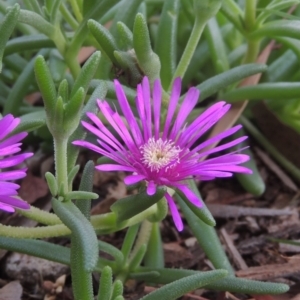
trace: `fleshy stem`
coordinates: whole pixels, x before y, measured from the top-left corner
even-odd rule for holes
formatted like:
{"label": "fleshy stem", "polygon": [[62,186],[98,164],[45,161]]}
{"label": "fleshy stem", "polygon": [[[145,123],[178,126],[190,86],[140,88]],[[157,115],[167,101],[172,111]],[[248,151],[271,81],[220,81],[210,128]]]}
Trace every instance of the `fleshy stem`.
{"label": "fleshy stem", "polygon": [[245,7],[245,26],[247,30],[251,30],[255,27],[256,17],[256,8],[257,0],[246,0]]}
{"label": "fleshy stem", "polygon": [[64,137],[58,139],[54,137],[55,160],[56,178],[59,189],[60,196],[64,196],[68,191],[68,178],[67,169],[68,171],[67,164],[67,154],[68,138]]}
{"label": "fleshy stem", "polygon": [[[51,237],[66,236],[70,234],[70,230],[58,220],[56,225],[55,222],[54,217],[50,216],[52,226],[44,226],[32,228],[24,227],[18,227],[8,226],[0,224],[0,236],[18,238],[30,238],[34,239]],[[157,213],[157,207],[158,206],[154,205],[146,210],[117,226],[116,223],[116,214],[112,212],[91,217],[91,221],[92,225],[98,233],[111,233],[136,224],[141,222],[150,216]],[[36,215],[40,212],[37,210],[33,210],[28,218],[39,221],[41,218]],[[41,219],[41,223],[48,224]]]}
{"label": "fleshy stem", "polygon": [[80,11],[80,9],[76,0],[69,0],[73,11],[76,18],[78,22],[82,21],[82,15]]}
{"label": "fleshy stem", "polygon": [[284,167],[299,183],[300,181],[300,170],[296,167],[295,167],[293,163],[288,160],[270,143],[259,131],[249,120],[242,116],[240,118],[242,124],[249,133],[270,153],[278,163]]}
{"label": "fleshy stem", "polygon": [[149,220],[144,220],[141,226],[133,249],[130,256],[129,260],[131,261],[138,251],[141,246],[145,244],[147,245],[149,241],[153,225],[154,224],[148,221]]}
{"label": "fleshy stem", "polygon": [[[171,81],[171,83],[173,82],[175,78],[179,77],[183,78],[186,71],[194,54],[196,48],[201,36],[207,21],[208,20],[203,20],[196,16],[195,22],[189,39],[185,49]],[[170,92],[171,86],[171,84],[168,89]]]}
{"label": "fleshy stem", "polygon": [[[251,33],[255,28],[256,24],[256,10],[257,0],[246,0],[245,7],[245,18],[244,16],[245,29],[247,33]],[[260,43],[260,39],[249,39],[248,37],[247,42],[247,51],[246,53],[243,61],[245,64],[255,62],[256,59],[259,52]]]}

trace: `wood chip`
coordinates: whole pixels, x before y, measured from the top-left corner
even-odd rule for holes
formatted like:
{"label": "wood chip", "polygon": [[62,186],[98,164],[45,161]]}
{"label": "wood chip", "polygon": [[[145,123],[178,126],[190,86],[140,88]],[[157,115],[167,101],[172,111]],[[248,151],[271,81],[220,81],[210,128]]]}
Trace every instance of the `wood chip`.
{"label": "wood chip", "polygon": [[281,209],[256,208],[237,206],[232,205],[212,204],[207,204],[207,206],[210,211],[214,217],[219,218],[235,218],[243,216],[268,216],[272,217],[277,216],[291,215],[294,213],[292,209],[289,208]]}
{"label": "wood chip", "polygon": [[279,277],[288,276],[295,274],[300,273],[300,263],[296,264],[294,261],[293,263],[275,264],[266,265],[255,267],[251,267],[246,270],[241,270],[236,272],[236,276],[239,277],[255,280],[268,280]]}
{"label": "wood chip", "polygon": [[222,237],[227,247],[226,247],[231,257],[234,261],[236,266],[241,270],[245,270],[249,268],[248,267],[246,263],[233,243],[233,242],[231,238],[228,234],[225,228],[222,228],[220,231]]}
{"label": "wood chip", "polygon": [[19,281],[12,281],[6,285],[1,289],[0,290],[0,300],[21,300],[23,289]]}

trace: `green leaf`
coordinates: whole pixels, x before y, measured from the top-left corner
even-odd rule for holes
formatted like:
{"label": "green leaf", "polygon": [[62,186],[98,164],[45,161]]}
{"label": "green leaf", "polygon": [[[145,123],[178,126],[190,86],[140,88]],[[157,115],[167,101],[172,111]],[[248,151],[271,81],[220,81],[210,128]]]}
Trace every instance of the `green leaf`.
{"label": "green leaf", "polygon": [[94,199],[98,199],[99,198],[98,194],[92,192],[82,191],[73,191],[66,193],[65,198],[67,200],[78,200],[82,201]]}
{"label": "green leaf", "polygon": [[112,27],[112,33],[115,33],[115,27],[116,23],[120,21],[130,28],[132,28],[134,21],[135,16],[139,7],[142,2],[143,4],[143,0],[128,0],[120,3],[117,12],[114,17]]}
{"label": "green leaf", "polygon": [[88,27],[90,31],[100,45],[101,49],[109,58],[114,64],[118,64],[114,56],[114,51],[118,50],[117,44],[114,37],[113,36],[109,31],[109,30],[94,20],[89,20],[88,23]]}
{"label": "green leaf", "polygon": [[162,85],[166,91],[171,82],[172,78],[175,68],[176,60],[177,32],[177,28],[179,4],[179,0],[168,0],[164,2],[163,9],[160,17],[155,44],[155,51],[159,57],[161,63],[161,67],[160,76]]}
{"label": "green leaf", "polygon": [[37,111],[39,112],[34,112],[27,114],[24,115],[20,117],[21,121],[17,127],[12,133],[13,134],[15,134],[21,132],[30,132],[35,130],[47,124],[46,123],[45,117],[46,119],[45,111]]}
{"label": "green leaf", "polygon": [[109,300],[111,299],[112,289],[112,269],[108,266],[107,266],[103,268],[100,279],[98,296],[97,299],[100,300]]}
{"label": "green leaf", "polygon": [[133,46],[133,34],[131,30],[122,22],[117,22],[117,28],[118,36],[120,37],[117,41],[120,46],[126,50],[131,49]]}
{"label": "green leaf", "polygon": [[265,75],[267,81],[272,82],[283,81],[290,78],[291,74],[294,74],[299,69],[297,63],[299,59],[294,53],[294,52],[290,49],[286,51],[281,55],[274,61],[269,65]]}
{"label": "green leaf", "polygon": [[111,298],[112,300],[116,300],[118,298],[122,297],[124,299],[122,296],[123,294],[123,284],[121,280],[116,280],[113,285],[113,290]]}
{"label": "green leaf", "polygon": [[[233,277],[228,276],[227,278],[221,279],[205,286],[206,289],[213,290],[235,292],[243,294],[256,294],[260,295],[277,294],[281,294],[287,292],[289,289],[288,285],[284,284],[276,283],[263,282],[259,281]],[[142,273],[147,274],[147,281],[154,283],[162,284],[166,284],[171,283],[182,278],[196,274],[200,271],[177,269],[169,269],[167,268],[161,269],[140,267],[138,272],[131,274],[130,277],[132,277]],[[144,280],[143,276],[139,276],[139,280]],[[153,276],[151,279],[149,271],[152,272]],[[157,272],[161,275],[157,276],[156,272]],[[202,272],[200,273],[205,274],[207,272]]]}
{"label": "green leaf", "polygon": [[82,108],[84,100],[85,93],[84,88],[80,87],[77,91],[64,107],[64,126],[68,132],[69,136],[70,135],[75,131],[79,124],[81,115]]}
{"label": "green leaf", "polygon": [[244,187],[245,190],[255,196],[261,196],[265,191],[266,187],[264,182],[257,168],[252,151],[249,149],[245,149],[244,151],[243,149],[243,154],[249,155],[250,159],[250,160],[245,163],[243,163],[243,166],[248,168],[252,170],[253,174],[242,174],[236,173],[235,176],[238,180],[240,184]]}
{"label": "green leaf", "polygon": [[40,32],[51,38],[53,38],[55,34],[56,31],[54,26],[45,20],[43,17],[36,13],[32,11],[26,10],[21,9],[20,12],[18,20],[19,22],[24,23],[30,25]]}
{"label": "green leaf", "polygon": [[54,42],[43,34],[35,34],[33,35],[16,37],[8,41],[5,48],[4,55],[7,56],[14,53],[19,52],[21,48],[23,50],[21,51],[32,50],[38,50],[42,48],[54,48],[55,46]]}
{"label": "green leaf", "polygon": [[[68,171],[69,171],[73,168],[76,163],[77,158],[79,150],[79,147],[72,145],[72,141],[84,139],[86,132],[81,124],[79,124],[79,125],[69,139],[70,142],[68,146]],[[87,118],[86,113],[89,112],[97,112],[98,108],[96,103],[97,99],[104,99],[107,91],[105,83],[101,82],[100,82],[98,86],[94,91],[90,98],[84,107],[81,113],[81,119],[87,121]]]}
{"label": "green leaf", "polygon": [[[79,191],[83,191],[92,192],[93,188],[94,167],[94,165],[93,161],[88,161],[85,166],[82,175],[79,188]],[[80,210],[86,217],[88,219],[90,219],[91,201],[89,200],[82,201],[80,200],[76,200],[75,203],[76,205]]]}
{"label": "green leaf", "polygon": [[218,24],[216,18],[211,18],[207,23],[207,24],[204,30],[204,33],[209,46],[209,50],[212,62],[213,63],[215,67],[216,73],[221,73],[227,71],[229,68],[229,64],[225,47],[225,44]]}
{"label": "green leaf", "polygon": [[257,24],[262,24],[268,17],[273,16],[274,16],[274,12],[278,12],[283,9],[292,7],[293,5],[298,4],[299,4],[299,0],[291,0],[289,1],[277,1],[277,3],[273,1],[264,8],[261,13],[257,16],[256,20]]}
{"label": "green leaf", "polygon": [[2,59],[6,44],[14,29],[17,23],[19,14],[20,12],[20,8],[19,4],[15,4],[12,9],[8,11],[2,20],[0,24],[0,74],[2,70]]}
{"label": "green leaf", "polygon": [[97,237],[93,228],[91,224],[75,205],[71,201],[65,202],[61,202],[54,198],[52,200],[52,206],[55,212],[65,225],[71,230],[72,234],[77,241],[77,245],[80,249],[76,250],[82,254],[83,264],[84,270],[87,272],[91,272],[96,265],[98,258],[98,242]]}
{"label": "green leaf", "polygon": [[263,72],[267,70],[267,65],[252,63],[254,64],[248,64],[236,67],[232,69],[215,76],[205,81],[196,87],[201,91],[200,97],[200,101],[205,99],[224,88],[232,84],[252,75]]}
{"label": "green leaf", "polygon": [[47,117],[51,119],[54,114],[54,109],[57,95],[55,85],[52,78],[50,71],[45,60],[43,56],[40,55],[35,59],[35,63],[34,68],[36,80],[43,98]]}
{"label": "green leaf", "polygon": [[124,256],[122,252],[118,249],[110,244],[107,243],[100,240],[98,240],[99,250],[104,252],[112,256],[115,260],[117,268],[121,268],[123,266],[124,260]]}
{"label": "green leaf", "polygon": [[216,281],[227,276],[227,271],[223,270],[215,270],[213,271],[209,271],[192,275],[179,279],[160,288],[140,299],[143,300],[158,300],[156,299],[172,300],[176,299],[191,291],[204,287],[211,282]]}
{"label": "green leaf", "polygon": [[244,13],[239,6],[234,0],[224,0],[223,2],[220,10],[222,13],[240,32],[244,33],[244,26],[242,22],[244,14]]}
{"label": "green leaf", "polygon": [[22,104],[23,98],[27,95],[29,86],[33,83],[34,83],[34,67],[35,61],[39,56],[39,54],[44,54],[45,56],[48,52],[48,50],[42,50],[35,56],[34,56],[22,71],[18,78],[14,84],[13,87],[10,92],[5,103],[4,110],[4,114],[6,114],[11,113],[15,115],[19,115],[19,111],[20,107]]}
{"label": "green leaf", "polygon": [[116,202],[111,206],[111,210],[117,214],[117,218],[119,222],[129,219],[134,216],[145,210],[151,206],[155,204],[164,196],[165,190],[164,188],[158,188],[156,193],[152,196],[150,196],[145,192],[147,191],[137,194],[128,196],[128,197],[121,199]]}
{"label": "green leaf", "polygon": [[68,180],[69,190],[72,190],[72,185],[75,178],[80,168],[80,165],[76,165],[68,174]]}
{"label": "green leaf", "polygon": [[3,235],[0,239],[0,248],[10,251],[22,253],[37,257],[56,262],[67,265],[71,264],[70,263],[70,249],[59,245],[40,240],[13,238],[3,237]]}
{"label": "green leaf", "polygon": [[160,61],[158,56],[152,51],[150,38],[146,20],[142,14],[138,13],[135,19],[133,31],[133,43],[136,56],[140,67],[146,76],[148,76],[151,83],[153,83],[154,79],[159,78],[160,70]]}
{"label": "green leaf", "polygon": [[55,197],[57,195],[58,191],[58,187],[56,179],[54,175],[50,172],[46,172],[45,175],[46,180],[50,191],[52,196]]}
{"label": "green leaf", "polygon": [[132,226],[131,226],[128,228],[124,239],[123,242],[121,251],[124,257],[124,261],[127,261],[132,248],[138,232],[140,225],[141,224],[136,224]]}
{"label": "green leaf", "polygon": [[82,87],[84,90],[86,95],[86,93],[89,85],[94,76],[97,69],[100,61],[101,55],[100,51],[95,51],[89,58],[85,63],[81,70],[79,75],[76,79],[72,88],[70,98],[71,98],[77,93],[78,89]]}
{"label": "green leaf", "polygon": [[250,99],[250,100],[254,99],[258,100],[263,99],[268,99],[284,101],[287,99],[291,99],[299,97],[300,93],[300,83],[292,82],[278,82],[274,83],[264,83],[253,86],[247,86],[236,89],[227,93],[223,96],[226,100],[232,103],[245,100],[246,99]]}
{"label": "green leaf", "polygon": [[63,100],[65,104],[69,98],[69,85],[67,80],[65,79],[61,81],[58,88],[58,94],[57,92],[58,96],[60,96]]}
{"label": "green leaf", "polygon": [[67,71],[67,66],[63,58],[56,49],[52,49],[54,50],[51,50],[49,58],[49,68],[52,75],[53,80],[57,83],[62,81],[64,79],[66,71]]}
{"label": "green leaf", "polygon": [[180,196],[185,202],[185,203],[196,216],[206,224],[210,226],[216,226],[216,222],[213,217],[209,210],[203,201],[202,199],[202,207],[200,208],[197,207],[192,204],[184,195],[184,194],[178,191],[178,192]]}
{"label": "green leaf", "polygon": [[130,257],[129,270],[132,271],[139,267],[144,257],[147,250],[147,246],[146,244],[142,244],[139,249],[135,252],[133,257]]}
{"label": "green leaf", "polygon": [[[252,170],[253,174],[246,174],[236,173],[235,176],[246,191],[254,195],[255,196],[261,196],[264,192],[266,187],[264,181],[261,176],[256,165],[256,163],[252,152],[250,148],[247,148],[243,150],[243,154],[244,154],[248,155],[250,159],[247,162],[243,163],[243,166],[248,168]],[[234,139],[239,138],[246,135],[246,134],[243,129],[241,129],[235,134],[234,135]],[[248,141],[241,143],[234,149],[237,150],[242,149],[249,146],[247,142]]]}
{"label": "green leaf", "polygon": [[296,20],[279,20],[275,21],[272,21],[265,24],[261,27],[250,34],[250,37],[255,38],[261,38],[266,36],[271,37],[281,36],[294,38],[299,39],[300,39],[300,21]]}
{"label": "green leaf", "polygon": [[157,222],[155,223],[153,223],[153,224],[149,241],[146,254],[145,255],[144,260],[144,264],[146,267],[163,268],[164,266],[164,254],[163,247],[160,230],[159,224],[161,223]]}
{"label": "green leaf", "polygon": [[136,58],[130,51],[126,52],[122,51],[115,51],[114,54],[115,58],[118,62],[118,65],[122,67],[122,69],[129,73],[127,76],[130,78],[130,85],[135,86],[142,81],[142,75],[139,68],[138,67],[137,63]]}

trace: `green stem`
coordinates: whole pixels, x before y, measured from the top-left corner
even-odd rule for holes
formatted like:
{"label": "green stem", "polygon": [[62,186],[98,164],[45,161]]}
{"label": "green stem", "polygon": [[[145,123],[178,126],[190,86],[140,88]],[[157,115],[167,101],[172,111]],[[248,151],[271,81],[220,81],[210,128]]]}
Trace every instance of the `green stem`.
{"label": "green stem", "polygon": [[173,82],[175,78],[179,77],[183,78],[186,71],[193,56],[198,43],[202,34],[204,28],[206,24],[207,20],[204,21],[197,17],[196,17],[194,25],[189,39],[183,54],[178,65],[171,81],[171,83],[168,90],[172,89],[171,88],[171,85]]}
{"label": "green stem", "polygon": [[67,163],[67,152],[68,140],[67,138],[63,138],[59,140],[54,138],[55,167],[56,171],[56,178],[59,189],[61,188],[63,189],[58,191],[64,195],[68,192],[68,184]]}
{"label": "green stem", "polygon": [[132,261],[136,254],[139,250],[141,246],[145,244],[147,245],[149,241],[153,225],[152,223],[147,220],[144,220],[141,225],[140,230],[133,249],[131,253],[130,258],[129,260]]}
{"label": "green stem", "polygon": [[69,0],[74,14],[78,22],[82,21],[82,13],[81,15],[80,9],[76,0]]}
{"label": "green stem", "polygon": [[240,118],[242,124],[249,133],[257,140],[280,165],[284,167],[299,183],[300,181],[300,170],[291,162],[287,159],[263,136],[259,131],[249,120],[242,116]]}
{"label": "green stem", "polygon": [[62,224],[50,226],[37,227],[33,228],[23,227],[19,227],[7,226],[0,224],[0,236],[15,238],[28,238],[32,239],[45,238],[52,237],[65,236],[70,234],[70,230],[64,225]]}
{"label": "green stem", "polygon": [[77,60],[77,51],[76,53],[70,50],[71,51],[67,51],[66,55],[64,55],[64,57],[66,64],[67,64],[74,79],[74,80],[78,77],[81,70],[80,65]]}
{"label": "green stem", "polygon": [[[257,1],[255,0],[246,0],[245,7],[245,15],[244,19],[245,27],[247,33],[251,33],[255,28],[256,24],[256,9]],[[260,43],[260,39],[255,39],[253,40],[248,38],[247,41],[247,51],[243,61],[244,64],[249,63],[255,62],[256,59],[259,52]]]}
{"label": "green stem", "polygon": [[248,31],[252,31],[255,26],[256,20],[256,10],[257,0],[246,0],[245,7],[245,26]]}
{"label": "green stem", "polygon": [[[45,226],[32,228],[24,227],[18,227],[8,226],[0,224],[0,236],[16,238],[33,238],[31,239],[65,236],[69,235],[71,233],[69,229],[53,216],[49,213],[43,212],[43,214],[47,215],[47,220],[44,220],[43,215],[39,216],[40,212],[38,209],[34,209],[25,215],[31,219],[36,220],[43,224],[47,224],[50,223],[54,225],[50,226]],[[132,226],[143,221],[148,217],[156,213],[157,211],[157,207],[158,206],[154,205],[146,210],[128,220],[118,225],[116,223],[116,217],[115,213],[109,213],[93,216],[91,217],[91,221],[92,225],[96,231],[100,234],[105,234],[115,232],[130,226]]]}
{"label": "green stem", "polygon": [[67,23],[71,26],[73,30],[76,30],[78,27],[78,23],[76,19],[75,19],[67,8],[64,4],[61,4],[60,7],[60,11],[63,17]]}
{"label": "green stem", "polygon": [[47,211],[40,210],[40,209],[33,206],[32,207],[31,205],[30,210],[18,210],[18,213],[22,215],[23,216],[42,224],[49,225],[56,225],[61,224],[61,221],[55,214],[47,212]]}
{"label": "green stem", "polygon": [[248,39],[247,44],[247,50],[245,56],[243,60],[243,63],[246,64],[255,62],[259,53],[260,45],[260,38],[259,40],[255,39],[256,40]]}

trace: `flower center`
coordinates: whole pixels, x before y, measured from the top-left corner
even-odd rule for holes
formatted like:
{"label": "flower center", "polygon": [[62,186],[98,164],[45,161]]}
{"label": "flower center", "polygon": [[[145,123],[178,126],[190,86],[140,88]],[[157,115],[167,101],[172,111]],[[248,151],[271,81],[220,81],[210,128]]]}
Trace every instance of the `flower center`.
{"label": "flower center", "polygon": [[160,137],[157,141],[153,137],[146,141],[148,142],[141,147],[141,151],[143,155],[143,160],[142,158],[143,163],[147,165],[152,171],[158,171],[161,169],[166,167],[166,171],[169,167],[173,167],[180,162],[179,155],[180,151],[181,153],[181,148],[177,146],[174,146],[174,142],[169,140],[163,141]]}

